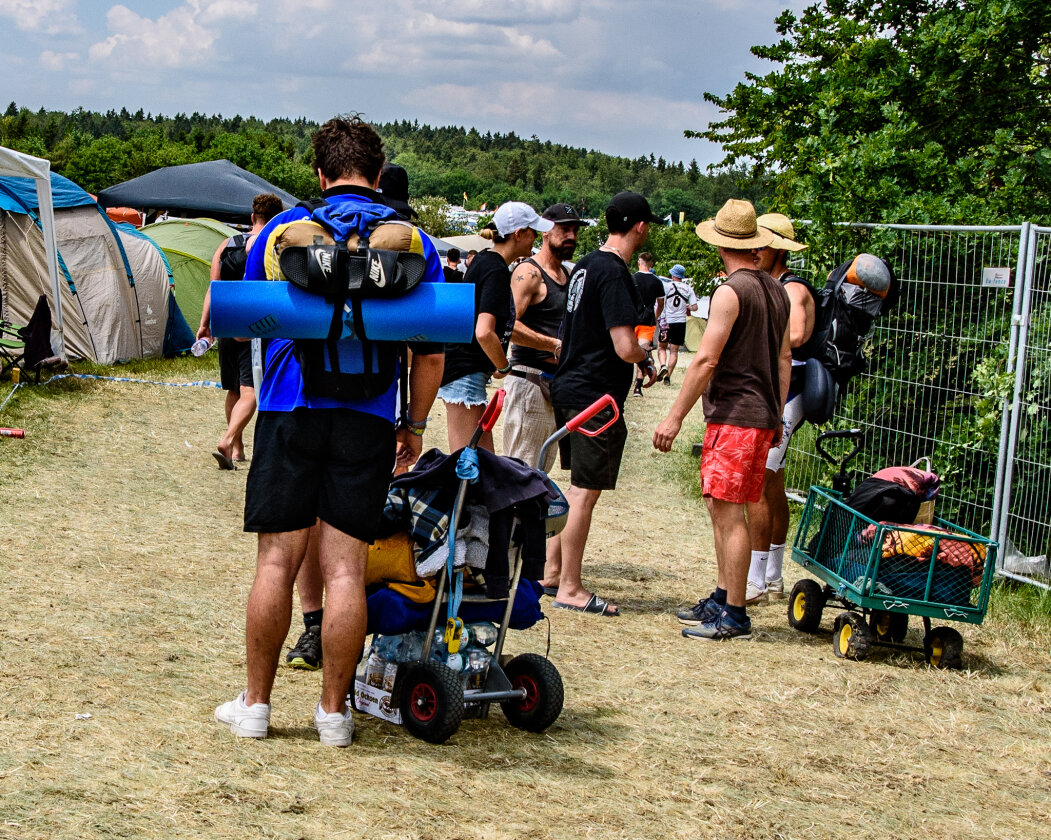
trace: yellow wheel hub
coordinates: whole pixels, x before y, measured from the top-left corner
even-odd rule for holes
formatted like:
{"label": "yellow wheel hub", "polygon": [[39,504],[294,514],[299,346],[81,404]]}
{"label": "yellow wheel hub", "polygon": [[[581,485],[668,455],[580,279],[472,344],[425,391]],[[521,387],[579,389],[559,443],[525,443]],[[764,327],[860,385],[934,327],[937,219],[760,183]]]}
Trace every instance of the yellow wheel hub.
{"label": "yellow wheel hub", "polygon": [[940,663],[943,653],[943,647],[941,641],[934,641],[931,646],[930,661],[930,665],[937,667]]}
{"label": "yellow wheel hub", "polygon": [[793,614],[796,621],[800,622],[805,618],[806,597],[801,591],[796,597],[793,606]]}
{"label": "yellow wheel hub", "polygon": [[840,629],[839,640],[840,651],[844,653],[848,650],[851,637],[853,633],[851,625],[845,622]]}

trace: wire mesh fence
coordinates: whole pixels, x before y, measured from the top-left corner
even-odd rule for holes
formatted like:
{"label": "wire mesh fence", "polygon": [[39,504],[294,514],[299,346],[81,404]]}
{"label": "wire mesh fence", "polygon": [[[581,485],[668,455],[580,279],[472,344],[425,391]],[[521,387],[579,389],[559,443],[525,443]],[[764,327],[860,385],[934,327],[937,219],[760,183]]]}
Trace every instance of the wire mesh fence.
{"label": "wire mesh fence", "polygon": [[[901,294],[895,310],[878,320],[870,341],[868,370],[852,380],[831,424],[837,428],[859,428],[865,432],[865,445],[850,467],[863,477],[885,466],[909,464],[926,457],[942,479],[938,516],[1001,541],[1001,570],[1037,582],[1048,576],[1047,544],[1051,536],[1051,407],[1051,230],[1023,226],[981,227],[852,225],[843,227],[842,238],[822,264],[802,262],[794,268],[820,288],[829,269],[863,250],[885,256],[899,276]],[[800,501],[812,484],[828,486],[832,467],[818,457],[813,442],[818,430],[806,425],[792,440],[786,471],[786,484]]]}

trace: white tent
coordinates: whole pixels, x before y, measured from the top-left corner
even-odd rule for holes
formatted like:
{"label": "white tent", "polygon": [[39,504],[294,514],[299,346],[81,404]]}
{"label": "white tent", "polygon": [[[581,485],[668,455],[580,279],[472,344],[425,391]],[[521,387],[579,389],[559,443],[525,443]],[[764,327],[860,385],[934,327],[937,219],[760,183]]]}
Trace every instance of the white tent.
{"label": "white tent", "polygon": [[48,273],[54,301],[52,348],[57,355],[65,359],[65,349],[62,317],[60,276],[59,275],[50,179],[50,164],[48,160],[35,157],[0,146],[0,175],[33,178],[35,183],[39,204],[39,214],[42,228]]}

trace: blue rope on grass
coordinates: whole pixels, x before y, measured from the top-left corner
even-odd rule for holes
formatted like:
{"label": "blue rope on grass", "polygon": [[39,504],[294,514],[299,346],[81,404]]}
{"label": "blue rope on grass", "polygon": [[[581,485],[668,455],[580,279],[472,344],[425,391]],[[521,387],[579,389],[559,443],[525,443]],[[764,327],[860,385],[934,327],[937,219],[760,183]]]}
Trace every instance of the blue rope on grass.
{"label": "blue rope on grass", "polygon": [[[55,381],[68,378],[133,383],[185,388],[190,387],[196,387],[222,389],[221,383],[209,380],[205,380],[183,383],[136,379],[128,377],[117,377],[83,374],[56,374],[40,384],[45,385]],[[1,413],[17,390],[25,384],[20,382],[16,384],[0,406]]]}

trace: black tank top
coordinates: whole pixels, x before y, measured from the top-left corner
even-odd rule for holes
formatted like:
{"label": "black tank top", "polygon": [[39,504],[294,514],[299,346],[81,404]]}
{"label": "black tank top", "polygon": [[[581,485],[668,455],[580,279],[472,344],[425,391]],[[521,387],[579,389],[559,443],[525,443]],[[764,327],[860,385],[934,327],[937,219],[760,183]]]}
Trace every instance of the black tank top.
{"label": "black tank top", "polygon": [[[547,290],[544,299],[538,303],[531,304],[520,319],[521,323],[533,330],[547,336],[559,336],[565,313],[568,286],[566,282],[560,284],[552,279],[534,259],[525,260],[536,267],[540,273]],[[512,344],[510,360],[512,364],[532,367],[548,373],[554,373],[557,366],[548,352]],[[564,280],[568,280],[563,269]]]}
{"label": "black tank top", "polygon": [[[815,324],[811,336],[802,346],[792,349],[792,356],[794,361],[804,362],[810,358],[815,357],[822,346],[822,342]],[[798,283],[804,286],[810,294],[814,302],[815,310],[815,322],[820,304],[819,295],[812,285],[804,279],[790,272],[786,272],[778,279],[783,287],[791,283]]]}

